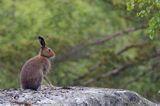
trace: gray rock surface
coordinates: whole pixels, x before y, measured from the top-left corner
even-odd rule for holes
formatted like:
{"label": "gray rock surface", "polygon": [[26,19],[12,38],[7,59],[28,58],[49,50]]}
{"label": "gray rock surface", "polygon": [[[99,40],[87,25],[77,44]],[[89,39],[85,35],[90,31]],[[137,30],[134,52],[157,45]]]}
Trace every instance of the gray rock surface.
{"label": "gray rock surface", "polygon": [[29,106],[159,106],[154,103],[142,97],[136,93],[131,91],[125,90],[114,89],[100,88],[77,87],[71,87],[70,89],[66,88],[57,87],[54,89],[48,88],[44,88],[38,91],[27,90],[15,89],[4,90],[0,90],[0,106],[24,106],[22,105]]}

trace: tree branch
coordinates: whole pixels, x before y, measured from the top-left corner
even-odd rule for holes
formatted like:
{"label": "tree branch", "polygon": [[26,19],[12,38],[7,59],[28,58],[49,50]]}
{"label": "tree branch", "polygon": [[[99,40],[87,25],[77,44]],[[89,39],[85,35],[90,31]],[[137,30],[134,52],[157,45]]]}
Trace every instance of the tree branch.
{"label": "tree branch", "polygon": [[[152,70],[154,70],[154,69],[159,67],[159,63],[154,63],[156,64],[153,64],[151,68],[147,71],[145,71],[142,73],[134,77],[132,77],[134,78],[128,81],[122,85],[121,84],[121,88],[125,88],[130,84],[136,81],[141,80],[139,79],[146,75],[149,75],[156,72]],[[158,55],[156,58],[159,57]],[[154,56],[154,58],[155,58],[155,57]],[[159,58],[158,59],[159,61]],[[153,71],[150,71],[151,70]]]}
{"label": "tree branch", "polygon": [[156,53],[154,53],[149,56],[146,58],[144,58],[137,62],[129,62],[121,66],[120,67],[106,73],[101,74],[99,77],[89,79],[89,80],[84,82],[83,85],[86,85],[94,82],[98,80],[97,79],[108,77],[119,74],[119,73],[123,72],[128,68],[131,66],[136,65],[137,63],[137,65],[141,64],[145,61],[147,61],[151,59],[153,59],[160,56],[160,52]]}
{"label": "tree branch", "polygon": [[133,64],[129,62],[127,63],[126,63],[123,65],[113,70],[109,71],[106,73],[104,73],[98,77],[89,79],[89,80],[84,82],[83,85],[86,85],[91,83],[97,81],[97,79],[102,78],[104,78],[116,75],[122,72],[122,71],[126,71],[124,70],[132,65]]}
{"label": "tree branch", "polygon": [[143,48],[146,44],[147,46],[148,42],[145,42],[141,43],[131,44],[126,46],[116,53],[118,55],[122,54],[124,52],[130,50],[128,49],[137,48]]}
{"label": "tree branch", "polygon": [[[86,53],[85,53],[87,49],[87,48],[91,46],[95,46],[103,44],[107,42],[108,41],[112,40],[114,38],[121,37],[125,35],[126,34],[134,32],[139,30],[147,28],[146,27],[146,25],[144,25],[134,28],[133,27],[129,28],[119,31],[118,31],[115,33],[107,35],[106,36],[101,38],[102,39],[94,40],[89,40],[75,46],[71,48],[67,51],[66,50],[65,54],[57,56],[55,62],[56,60],[56,63],[67,60],[68,59],[75,57],[77,58],[78,57],[85,56],[88,54]],[[83,51],[84,53],[81,52]],[[86,43],[87,42],[89,43]],[[85,52],[84,51],[85,49]]]}
{"label": "tree branch", "polygon": [[90,42],[88,45],[99,45],[105,43],[105,42],[113,39],[114,38],[124,36],[124,35],[138,30],[146,28],[146,26],[139,26],[141,27],[132,28],[128,28],[117,32],[109,35],[106,35],[106,37],[104,37],[98,40]]}
{"label": "tree branch", "polygon": [[[144,42],[142,43],[132,44],[128,46],[125,47],[116,53],[118,55],[119,55],[124,52],[130,49],[137,47],[137,48],[141,48],[145,46],[147,43],[148,45],[148,42]],[[99,62],[88,70],[88,72],[83,75],[80,76],[74,80],[74,84],[78,84],[79,80],[83,79],[96,69],[98,67],[102,65],[101,61]]]}

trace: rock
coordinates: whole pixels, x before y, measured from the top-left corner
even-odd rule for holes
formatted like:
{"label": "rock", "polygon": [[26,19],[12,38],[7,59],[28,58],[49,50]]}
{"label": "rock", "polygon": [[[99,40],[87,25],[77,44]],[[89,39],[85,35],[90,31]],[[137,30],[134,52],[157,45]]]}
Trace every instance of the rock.
{"label": "rock", "polygon": [[101,88],[78,87],[65,88],[57,87],[54,89],[48,88],[44,88],[38,91],[27,90],[15,89],[4,90],[0,90],[0,106],[17,106],[21,105],[30,106],[159,106],[154,103],[142,97],[136,93],[132,91],[126,90],[113,89]]}

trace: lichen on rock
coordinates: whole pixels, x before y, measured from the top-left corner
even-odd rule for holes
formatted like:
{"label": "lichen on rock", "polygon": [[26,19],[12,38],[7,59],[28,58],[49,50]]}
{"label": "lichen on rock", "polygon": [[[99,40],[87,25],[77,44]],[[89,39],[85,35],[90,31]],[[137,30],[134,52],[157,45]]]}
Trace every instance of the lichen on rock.
{"label": "lichen on rock", "polygon": [[68,88],[66,89],[59,87],[55,87],[55,89],[52,89],[47,87],[38,91],[26,90],[18,89],[0,90],[0,105],[5,106],[17,106],[21,105],[36,106],[42,105],[43,106],[156,106],[156,104],[142,97],[136,93],[132,91],[116,89],[99,88],[79,87],[71,87],[69,90]]}

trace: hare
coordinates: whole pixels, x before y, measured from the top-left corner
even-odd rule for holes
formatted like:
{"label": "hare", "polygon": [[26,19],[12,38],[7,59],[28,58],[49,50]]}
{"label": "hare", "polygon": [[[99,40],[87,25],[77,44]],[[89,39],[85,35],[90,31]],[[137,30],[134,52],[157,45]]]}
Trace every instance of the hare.
{"label": "hare", "polygon": [[40,88],[42,80],[44,79],[51,87],[52,85],[50,81],[49,81],[47,77],[47,73],[49,72],[51,65],[50,58],[51,58],[55,57],[55,53],[50,48],[46,47],[46,45],[45,41],[43,37],[40,36],[38,37],[41,47],[40,51],[38,55],[30,59],[23,65],[20,75],[21,85],[23,89],[27,89],[38,90]]}

